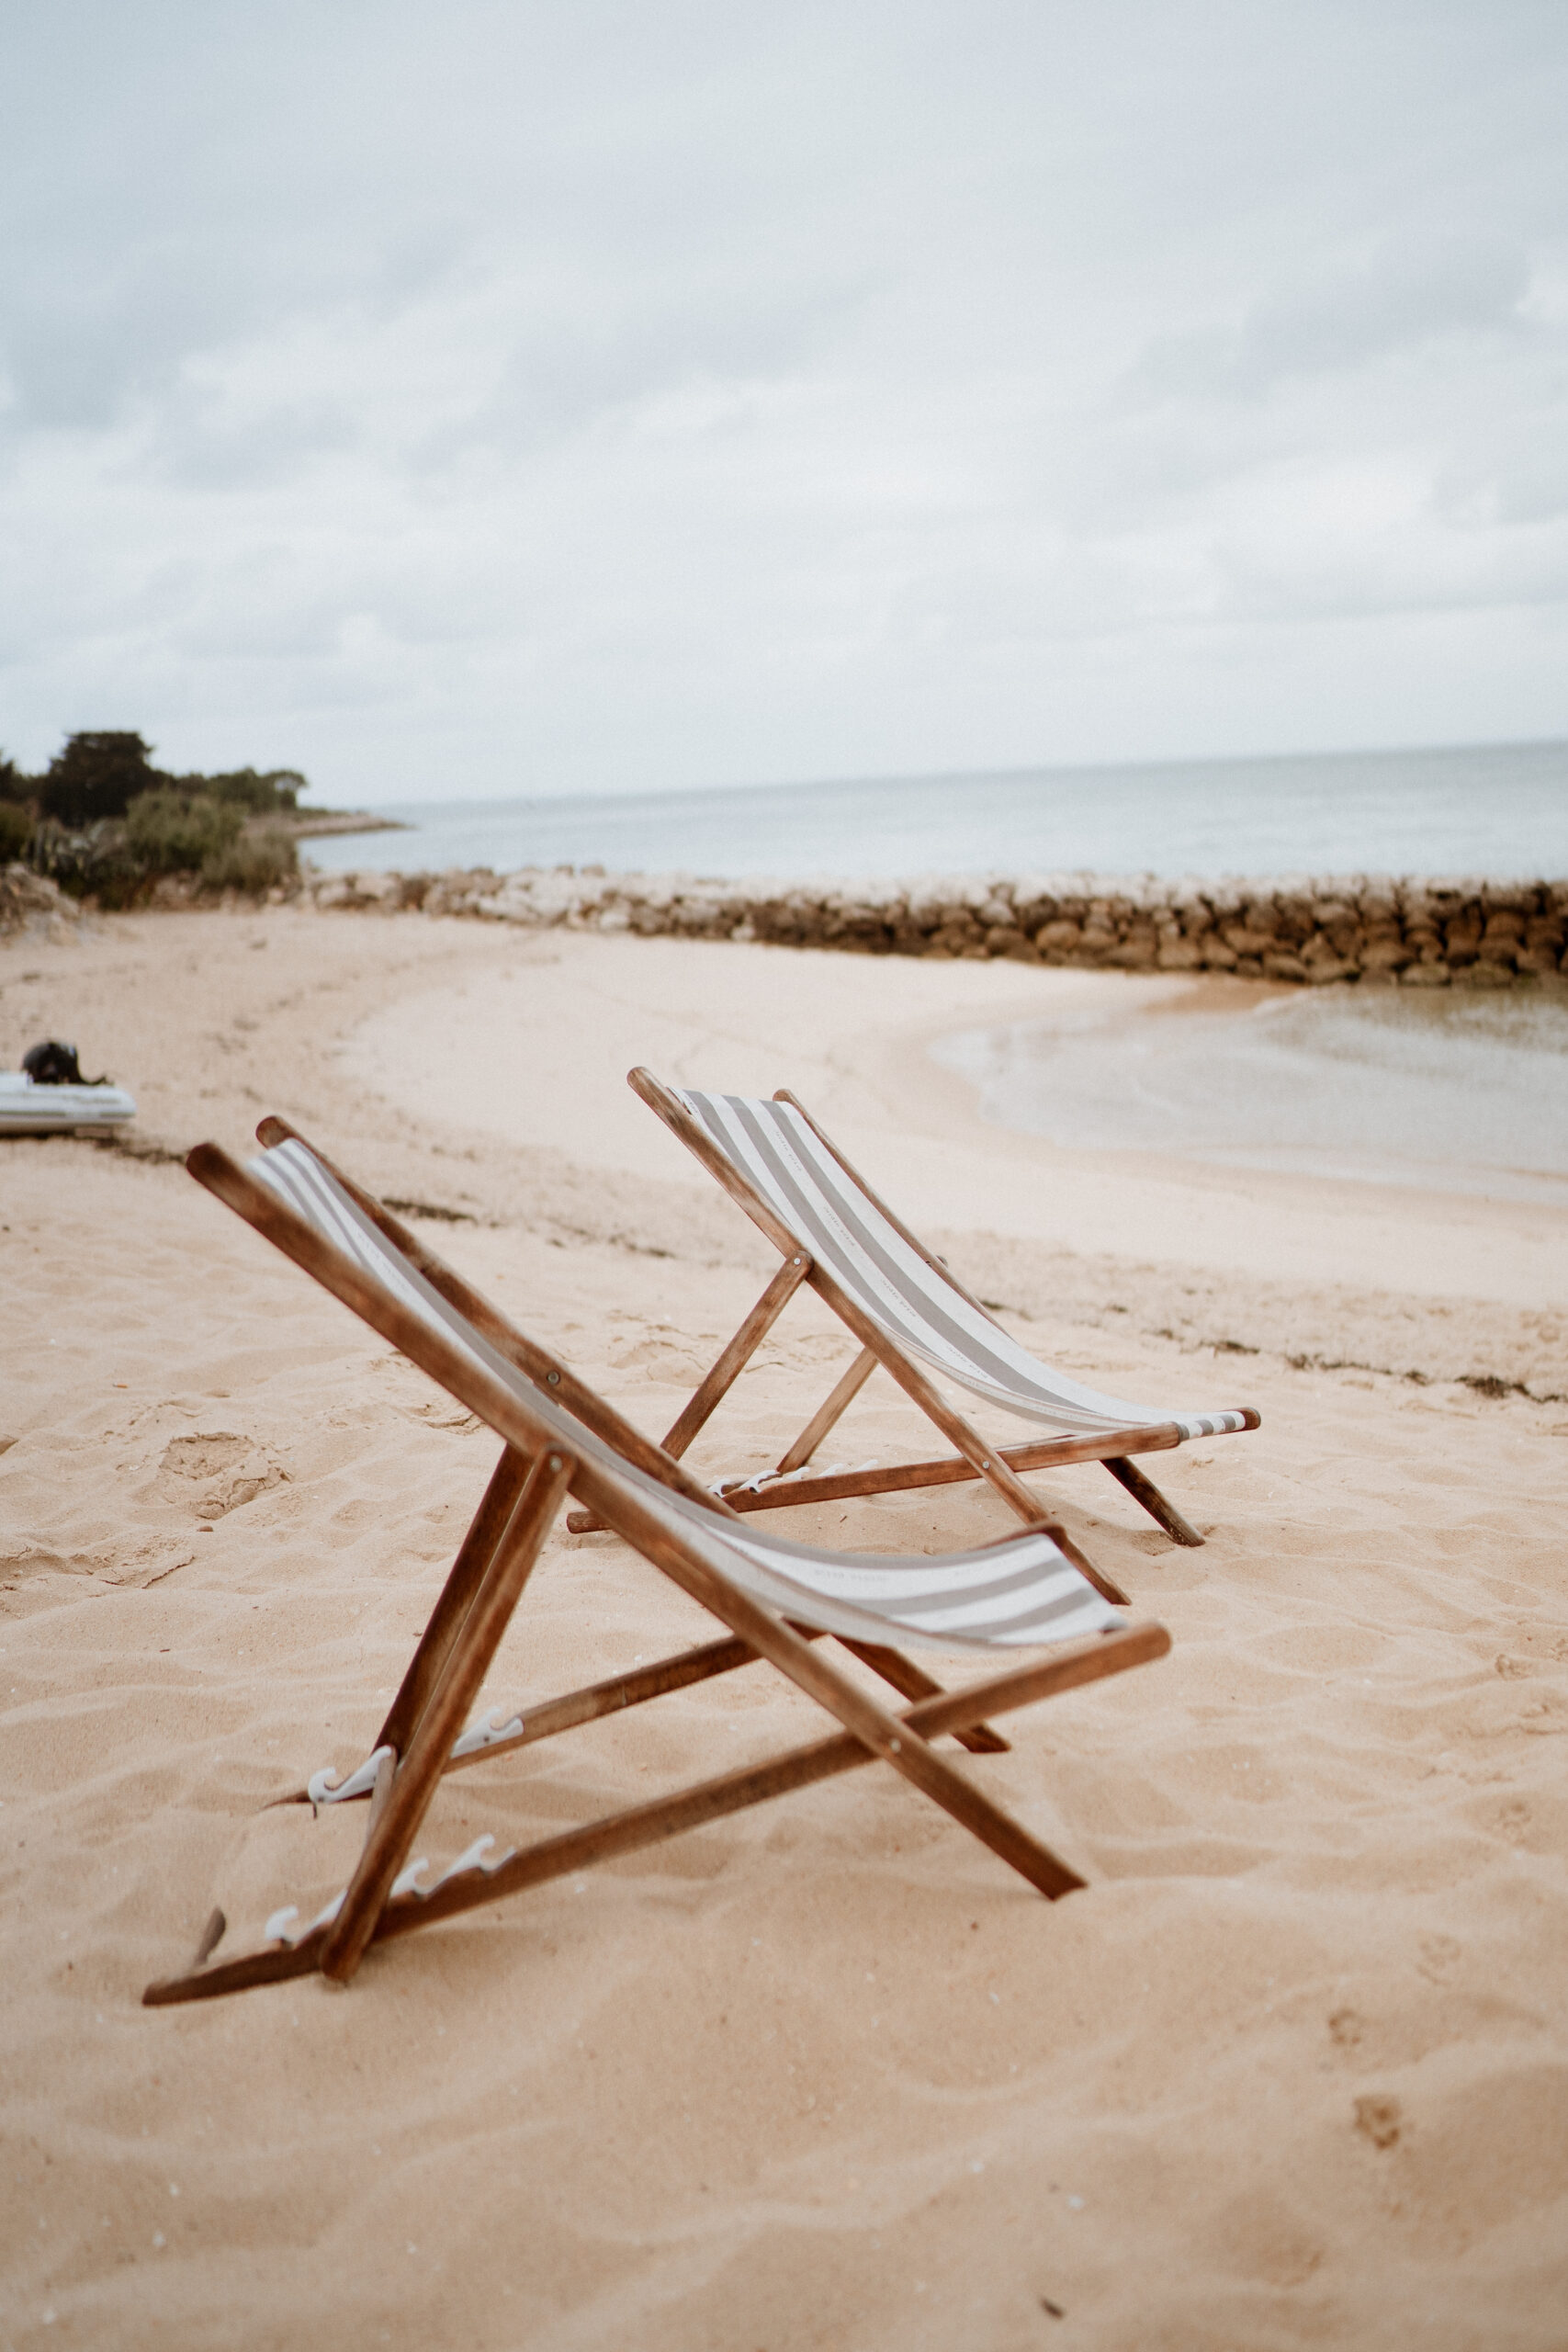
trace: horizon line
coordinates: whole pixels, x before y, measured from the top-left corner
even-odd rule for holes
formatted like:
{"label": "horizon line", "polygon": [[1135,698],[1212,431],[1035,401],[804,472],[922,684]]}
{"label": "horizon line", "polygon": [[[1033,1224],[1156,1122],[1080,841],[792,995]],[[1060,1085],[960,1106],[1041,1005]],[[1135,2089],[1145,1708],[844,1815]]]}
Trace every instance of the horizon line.
{"label": "horizon line", "polygon": [[[650,785],[549,792],[480,793],[453,796],[444,800],[414,796],[376,801],[362,813],[412,807],[508,805],[542,806],[577,802],[713,797],[722,794],[854,789],[893,786],[1007,780],[1030,776],[1100,775],[1156,770],[1251,767],[1310,762],[1392,759],[1483,752],[1568,750],[1568,735],[1508,739],[1487,739],[1441,743],[1345,746],[1328,750],[1020,763],[966,769],[945,767],[931,770],[671,786]],[[334,812],[311,809],[301,800],[301,814]]]}

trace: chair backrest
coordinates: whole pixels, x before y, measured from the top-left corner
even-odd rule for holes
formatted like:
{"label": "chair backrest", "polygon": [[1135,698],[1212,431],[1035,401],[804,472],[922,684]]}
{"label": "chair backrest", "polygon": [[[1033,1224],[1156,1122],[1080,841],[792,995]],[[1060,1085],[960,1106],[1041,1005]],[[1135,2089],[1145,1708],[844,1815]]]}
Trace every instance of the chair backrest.
{"label": "chair backrest", "polygon": [[836,1158],[797,1107],[785,1102],[670,1089],[736,1170],[896,1345],[989,1400],[1066,1429],[1146,1426],[1151,1417],[1145,1408],[1095,1391],[1041,1363],[908,1240]]}
{"label": "chair backrest", "polygon": [[940,1557],[853,1556],[827,1552],[720,1518],[638,1469],[502,1354],[431,1283],[303,1143],[294,1138],[266,1150],[249,1164],[251,1174],[415,1320],[507,1388],[567,1452],[590,1461],[692,1553],[781,1615],[863,1641],[885,1640],[892,1628],[901,1638],[944,1647],[1043,1645],[1118,1627],[1122,1622],[1044,1531],[1025,1531],[1002,1548]]}

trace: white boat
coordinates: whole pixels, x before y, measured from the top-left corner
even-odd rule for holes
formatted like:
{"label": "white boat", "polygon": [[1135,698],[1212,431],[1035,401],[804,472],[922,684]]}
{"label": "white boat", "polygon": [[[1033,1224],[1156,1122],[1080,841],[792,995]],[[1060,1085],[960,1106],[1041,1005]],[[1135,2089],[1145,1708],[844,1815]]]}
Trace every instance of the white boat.
{"label": "white boat", "polygon": [[135,1117],[137,1105],[130,1092],[114,1085],[38,1084],[24,1071],[0,1071],[0,1136],[114,1128]]}

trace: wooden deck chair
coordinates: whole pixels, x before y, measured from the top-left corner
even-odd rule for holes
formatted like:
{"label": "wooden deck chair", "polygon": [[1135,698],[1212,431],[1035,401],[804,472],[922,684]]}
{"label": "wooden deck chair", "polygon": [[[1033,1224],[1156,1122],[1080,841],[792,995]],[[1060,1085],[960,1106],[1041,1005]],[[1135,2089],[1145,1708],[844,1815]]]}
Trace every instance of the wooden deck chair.
{"label": "wooden deck chair", "polygon": [[[885,1204],[787,1090],[763,1100],[672,1089],[639,1067],[627,1080],[773,1242],[785,1261],[663,1439],[668,1453],[683,1454],[802,1282],[809,1283],[861,1343],[860,1354],[772,1472],[725,1480],[714,1489],[739,1511],[798,1505],[986,1477],[1022,1520],[1036,1524],[1047,1515],[1019,1474],[1097,1460],[1179,1544],[1196,1546],[1204,1539],[1128,1457],[1259,1426],[1254,1408],[1159,1413],[1086,1387],[1032,1357]],[[958,1450],[940,1459],[807,1476],[816,1450],[880,1363]],[[931,1384],[931,1370],[1055,1435],[999,1448],[985,1440]],[[1100,1589],[1120,1602],[1126,1597],[1102,1577]]]}
{"label": "wooden deck chair", "polygon": [[[211,1144],[197,1148],[186,1164],[197,1178],[496,1432],[504,1450],[393,1702],[362,1764],[340,1780],[323,1770],[293,1794],[296,1802],[369,1801],[365,1843],[346,1889],[302,1928],[291,1907],[272,1915],[262,1945],[228,1961],[213,1958],[226,1923],[215,1911],[187,1970],[146,1990],[148,2006],[202,1998],[314,1972],[346,1984],[368,1947],[877,1758],[886,1761],[1051,1899],[1085,1883],[931,1743],[948,1731],[976,1750],[1006,1747],[986,1718],[1165,1655],[1170,1641],[1159,1625],[1126,1626],[1096,1589],[1089,1565],[1060,1532],[1040,1527],[949,1558],[856,1557],[756,1533],[547,1352],[524,1337],[384,1209],[279,1120],[258,1130],[266,1150],[244,1169]],[[499,1856],[481,1838],[427,1886],[412,1848],[444,1773],[506,1755],[561,1730],[760,1660],[767,1660],[823,1706],[834,1724],[825,1738]],[[513,1714],[468,1720],[556,1514],[570,1493],[721,1623],[723,1638]],[[902,1652],[906,1642],[1006,1659],[1001,1671],[964,1690],[948,1692]],[[817,1645],[829,1635],[914,1704],[892,1713]]]}

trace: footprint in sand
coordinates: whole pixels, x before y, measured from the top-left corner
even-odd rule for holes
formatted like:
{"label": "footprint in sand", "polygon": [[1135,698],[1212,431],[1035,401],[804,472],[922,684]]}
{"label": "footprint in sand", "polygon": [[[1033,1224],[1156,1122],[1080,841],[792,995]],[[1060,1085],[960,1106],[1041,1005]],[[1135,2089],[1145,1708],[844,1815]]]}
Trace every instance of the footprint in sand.
{"label": "footprint in sand", "polygon": [[1354,2107],[1355,2129],[1379,2150],[1388,2150],[1399,2143],[1404,2128],[1402,2109],[1398,2100],[1385,2096],[1368,2095],[1357,2098]]}
{"label": "footprint in sand", "polygon": [[1419,1958],[1416,1963],[1418,1973],[1434,1984],[1445,1984],[1450,1981],[1463,1955],[1463,1947],[1453,1938],[1441,1934],[1434,1934],[1422,1939]]}
{"label": "footprint in sand", "polygon": [[281,1464],[247,1437],[229,1430],[176,1436],[169,1441],[161,1458],[158,1488],[166,1499],[179,1502],[203,1518],[214,1519],[242,1506],[287,1477]]}

